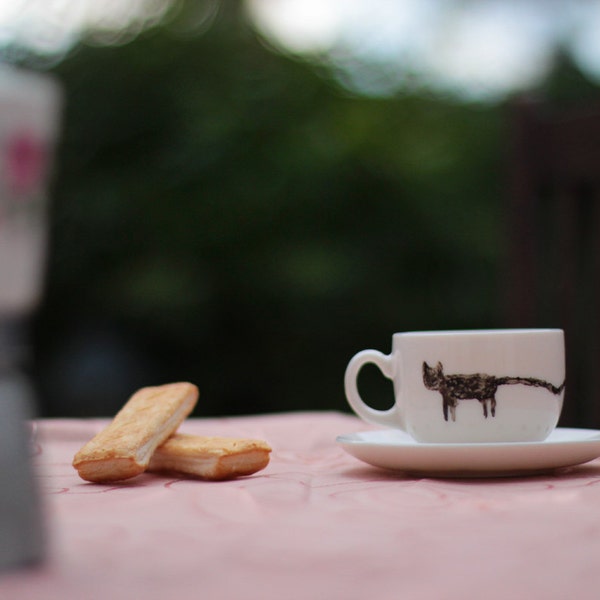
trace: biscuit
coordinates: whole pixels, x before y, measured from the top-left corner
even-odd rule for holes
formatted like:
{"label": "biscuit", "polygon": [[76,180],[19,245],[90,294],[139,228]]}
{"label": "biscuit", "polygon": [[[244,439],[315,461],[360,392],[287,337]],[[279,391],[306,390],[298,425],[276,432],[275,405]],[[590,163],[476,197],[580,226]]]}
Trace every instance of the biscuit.
{"label": "biscuit", "polygon": [[131,478],[145,471],[156,448],[166,440],[192,411],[198,399],[198,389],[194,384],[181,382],[152,387],[146,387],[136,391],[116,415],[111,423],[78,451],[74,458],[73,463],[81,478],[93,482],[111,482]]}
{"label": "biscuit", "polygon": [[259,440],[216,437],[207,437],[176,433],[169,438],[166,442],[157,448],[151,459],[149,467],[150,471],[167,472],[211,480],[222,480],[252,474],[265,468],[269,463],[271,448],[266,442]]}

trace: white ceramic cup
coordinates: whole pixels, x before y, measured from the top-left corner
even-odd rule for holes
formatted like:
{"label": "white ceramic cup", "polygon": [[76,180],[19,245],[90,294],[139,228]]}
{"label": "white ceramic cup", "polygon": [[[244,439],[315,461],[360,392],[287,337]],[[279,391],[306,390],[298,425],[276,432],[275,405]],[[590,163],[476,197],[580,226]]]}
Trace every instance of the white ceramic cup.
{"label": "white ceramic cup", "polygon": [[[388,355],[372,349],[359,352],[350,361],[345,372],[345,389],[347,400],[356,414],[368,423],[402,429],[419,442],[440,443],[531,442],[544,440],[556,426],[562,409],[565,383],[564,332],[558,329],[502,329],[496,330],[477,330],[397,333],[393,335],[392,352]],[[393,381],[395,402],[389,410],[378,410],[365,403],[359,394],[357,380],[361,368],[368,363],[376,365],[386,377]]]}

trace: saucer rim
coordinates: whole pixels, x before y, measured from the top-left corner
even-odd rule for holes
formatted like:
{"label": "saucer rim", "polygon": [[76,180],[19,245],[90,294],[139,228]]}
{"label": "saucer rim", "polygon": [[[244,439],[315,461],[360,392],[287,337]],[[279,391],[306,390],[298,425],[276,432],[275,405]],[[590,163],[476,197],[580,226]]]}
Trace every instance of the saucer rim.
{"label": "saucer rim", "polygon": [[[362,462],[378,468],[413,475],[444,478],[449,477],[482,478],[539,475],[587,463],[600,457],[600,429],[556,428],[553,433],[578,435],[577,439],[572,438],[553,440],[550,435],[546,440],[537,442],[471,443],[423,443],[415,441],[405,432],[389,429],[376,429],[337,436],[336,441],[345,452]],[[407,437],[394,442],[360,440],[356,436],[367,434],[371,437],[388,434],[395,431]]]}

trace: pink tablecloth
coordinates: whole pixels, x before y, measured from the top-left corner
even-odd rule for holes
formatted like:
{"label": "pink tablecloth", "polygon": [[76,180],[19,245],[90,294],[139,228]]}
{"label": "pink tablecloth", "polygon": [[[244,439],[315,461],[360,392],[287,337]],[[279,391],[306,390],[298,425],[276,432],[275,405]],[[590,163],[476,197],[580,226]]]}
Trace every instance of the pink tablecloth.
{"label": "pink tablecloth", "polygon": [[75,451],[106,423],[100,420],[49,420],[39,422],[37,462],[48,527],[48,561],[41,567],[0,575],[0,599],[198,599],[384,599],[527,598],[595,600],[600,598],[600,460],[557,475],[485,480],[440,480],[403,476],[363,465],[334,444],[335,436],[367,428],[352,416],[333,413],[299,413],[241,418],[187,420],[181,430],[199,434],[256,437],[269,441],[274,449],[268,469],[248,478],[216,483],[144,475],[122,485],[96,485],[83,482],[69,464]]}

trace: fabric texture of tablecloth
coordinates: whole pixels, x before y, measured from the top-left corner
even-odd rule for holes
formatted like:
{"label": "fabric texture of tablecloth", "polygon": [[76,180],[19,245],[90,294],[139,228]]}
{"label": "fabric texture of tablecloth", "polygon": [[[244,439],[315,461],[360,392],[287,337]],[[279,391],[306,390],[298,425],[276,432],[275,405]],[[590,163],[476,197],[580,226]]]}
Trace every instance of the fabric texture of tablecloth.
{"label": "fabric texture of tablecloth", "polygon": [[368,429],[360,420],[348,414],[311,412],[232,418],[188,419],[179,430],[195,434],[261,438],[274,448],[268,468],[252,476],[218,483],[145,474],[121,484],[99,485],[82,481],[70,464],[75,452],[106,424],[108,420],[42,420],[35,423],[35,467],[47,525],[47,559],[41,566],[0,574],[1,600],[129,599],[212,600],[246,599],[277,600],[394,599],[593,599],[600,599],[600,460],[553,475],[475,480],[418,478],[378,469],[361,463],[335,444],[336,435]]}

